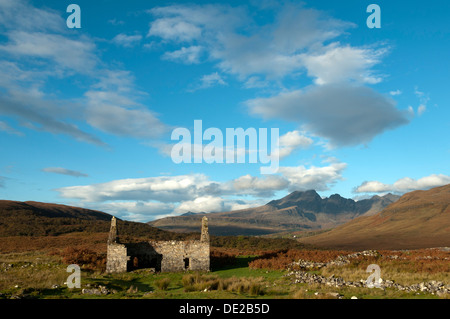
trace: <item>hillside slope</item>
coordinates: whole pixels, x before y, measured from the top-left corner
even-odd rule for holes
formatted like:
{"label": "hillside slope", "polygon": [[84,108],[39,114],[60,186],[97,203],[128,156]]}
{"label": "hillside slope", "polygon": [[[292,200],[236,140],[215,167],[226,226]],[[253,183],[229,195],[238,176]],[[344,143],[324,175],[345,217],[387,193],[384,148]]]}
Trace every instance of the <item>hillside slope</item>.
{"label": "hillside slope", "polygon": [[[80,232],[91,233],[105,233],[109,232],[112,215],[103,212],[70,206],[55,204],[36,202],[22,202],[16,201],[0,200],[0,237],[15,236],[55,236],[64,234]],[[147,224],[119,220],[119,234],[126,236],[161,238],[166,238],[171,239],[174,235],[162,230],[154,228]]]}
{"label": "hillside slope", "polygon": [[356,250],[371,249],[412,249],[450,246],[450,185],[435,188],[425,191],[415,191],[405,194],[396,202],[390,205],[380,212],[371,216],[365,216],[357,218],[328,232],[311,237],[301,238],[300,242],[336,249],[352,249]]}
{"label": "hillside slope", "polygon": [[265,205],[253,208],[238,210],[229,212],[192,214],[191,212],[180,216],[163,218],[148,223],[152,226],[167,230],[179,232],[191,232],[197,230],[199,221],[203,216],[207,215],[209,220],[209,230],[212,235],[259,235],[291,231],[325,229],[334,227],[362,215],[376,213],[399,197],[390,194],[383,197],[375,196],[370,199],[358,201],[347,199],[335,194],[327,198],[322,198],[314,190],[304,191],[296,191],[278,200],[271,201]]}

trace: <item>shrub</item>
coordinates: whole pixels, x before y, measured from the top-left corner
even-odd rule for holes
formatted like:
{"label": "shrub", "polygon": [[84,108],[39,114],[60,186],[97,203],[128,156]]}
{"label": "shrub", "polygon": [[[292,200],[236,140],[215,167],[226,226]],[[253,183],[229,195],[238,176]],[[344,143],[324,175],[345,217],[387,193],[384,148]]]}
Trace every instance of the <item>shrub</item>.
{"label": "shrub", "polygon": [[255,283],[251,283],[249,289],[249,294],[253,296],[256,296],[262,294],[262,289],[260,285]]}
{"label": "shrub", "polygon": [[68,247],[60,253],[63,262],[67,264],[76,264],[80,266],[84,266],[87,268],[102,270],[104,270],[106,266],[106,258],[105,254],[98,253],[86,248],[82,248]]}
{"label": "shrub", "polygon": [[234,265],[236,262],[236,255],[232,253],[221,251],[216,249],[212,249],[210,255],[210,264],[212,269],[216,269],[221,268],[228,266]]}
{"label": "shrub", "polygon": [[160,289],[163,290],[167,290],[170,284],[170,279],[168,278],[165,278],[161,279],[155,282],[156,286]]}

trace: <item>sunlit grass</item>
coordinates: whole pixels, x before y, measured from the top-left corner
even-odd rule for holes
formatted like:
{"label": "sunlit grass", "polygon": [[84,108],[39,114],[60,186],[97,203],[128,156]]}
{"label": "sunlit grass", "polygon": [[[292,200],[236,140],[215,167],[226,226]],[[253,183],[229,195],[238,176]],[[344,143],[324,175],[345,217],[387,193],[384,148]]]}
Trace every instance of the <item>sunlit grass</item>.
{"label": "sunlit grass", "polygon": [[[258,256],[237,256],[231,264],[224,264],[210,272],[154,273],[146,269],[120,274],[106,274],[102,271],[81,267],[81,289],[68,289],[65,283],[70,274],[66,272],[67,264],[63,263],[62,257],[57,255],[48,255],[37,252],[5,254],[0,255],[0,298],[9,298],[14,295],[26,295],[32,298],[80,298],[84,299],[107,298],[197,299],[206,298],[232,299],[237,298],[269,298],[334,299],[332,298],[348,299],[355,296],[359,299],[439,298],[427,292],[414,293],[387,289],[347,287],[334,287],[317,284],[292,284],[292,278],[286,276],[287,270],[269,269],[253,269],[247,265]],[[368,264],[375,263],[381,267],[381,278],[394,281],[403,285],[408,285],[435,280],[448,284],[450,280],[449,261],[441,258],[427,260],[417,259],[415,254],[409,259],[399,260],[377,257],[364,257],[358,258],[343,266],[327,266],[310,272],[327,277],[334,275],[348,281],[366,280],[369,274],[365,271]],[[82,289],[92,289],[102,285],[111,293],[104,295],[82,294]],[[318,253],[317,258],[325,257]]]}

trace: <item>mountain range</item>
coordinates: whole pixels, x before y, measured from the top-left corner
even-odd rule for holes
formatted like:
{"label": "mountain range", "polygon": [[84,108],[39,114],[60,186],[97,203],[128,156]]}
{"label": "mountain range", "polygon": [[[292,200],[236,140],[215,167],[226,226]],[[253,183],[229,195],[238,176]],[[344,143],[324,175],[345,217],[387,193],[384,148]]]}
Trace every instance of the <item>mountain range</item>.
{"label": "mountain range", "polygon": [[[413,191],[400,197],[390,194],[359,201],[344,198],[336,194],[323,199],[314,191],[294,192],[278,200],[271,201],[259,207],[220,213],[198,213],[188,212],[182,216],[165,218],[148,223],[131,222],[118,219],[119,235],[160,240],[173,240],[198,236],[200,220],[204,215],[208,216],[210,234],[214,236],[220,234],[234,235],[271,234],[283,232],[301,231],[310,235],[297,238],[301,243],[323,248],[360,250],[371,249],[410,249],[440,247],[450,247],[450,184],[424,191]],[[8,246],[20,242],[32,244],[35,237],[66,240],[73,234],[104,246],[106,241],[112,215],[103,212],[76,207],[47,203],[0,200],[0,243]],[[168,230],[191,231],[198,234],[175,233],[160,229],[155,227],[160,227]],[[101,238],[92,235],[103,234]],[[314,230],[309,233],[302,230]]]}
{"label": "mountain range", "polygon": [[441,247],[450,247],[450,184],[424,191],[420,190],[404,194],[401,198],[378,213],[371,216],[362,216],[354,219],[343,225],[337,227],[328,232],[309,237],[299,238],[301,242],[334,249],[368,249],[411,249]]}
{"label": "mountain range", "polygon": [[198,230],[199,220],[206,215],[210,221],[209,226],[210,233],[214,235],[259,235],[306,230],[318,230],[332,228],[345,223],[359,216],[369,216],[377,213],[390,204],[396,201],[400,196],[389,194],[382,197],[374,195],[372,198],[358,201],[351,199],[344,198],[337,194],[323,199],[315,190],[296,191],[278,200],[273,200],[262,206],[226,212],[207,213],[196,213],[188,212],[180,216],[163,218],[148,223],[151,225],[161,229],[178,232],[190,232]]}

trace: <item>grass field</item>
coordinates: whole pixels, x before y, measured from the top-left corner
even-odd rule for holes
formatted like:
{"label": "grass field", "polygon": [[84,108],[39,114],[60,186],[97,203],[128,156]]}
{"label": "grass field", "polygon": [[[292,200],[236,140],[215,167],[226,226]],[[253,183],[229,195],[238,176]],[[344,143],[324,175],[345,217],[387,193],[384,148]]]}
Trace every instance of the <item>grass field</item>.
{"label": "grass field", "polygon": [[[281,299],[314,299],[333,298],[348,299],[355,296],[359,299],[449,298],[448,294],[444,296],[439,296],[426,292],[406,292],[390,289],[347,287],[338,288],[319,284],[293,283],[292,278],[287,277],[286,264],[300,258],[318,262],[326,262],[345,252],[331,251],[292,250],[250,256],[233,252],[219,263],[215,263],[211,272],[154,273],[147,269],[143,269],[123,274],[105,274],[100,264],[90,262],[81,266],[81,288],[67,288],[66,282],[69,275],[66,271],[68,264],[65,256],[41,251],[14,253],[5,253],[0,255],[0,299],[22,298],[113,299],[117,298],[212,299],[253,299],[258,298]],[[312,269],[308,272],[326,276],[334,275],[349,280],[367,279],[368,275],[365,271],[368,264],[373,263],[379,264],[382,270],[382,278],[392,280],[404,284],[413,284],[425,281],[442,281],[447,284],[450,282],[450,252],[437,250],[401,251],[383,251],[381,257],[370,257],[356,258],[344,266],[329,266],[318,269]],[[104,294],[81,293],[94,289],[103,290]]]}

